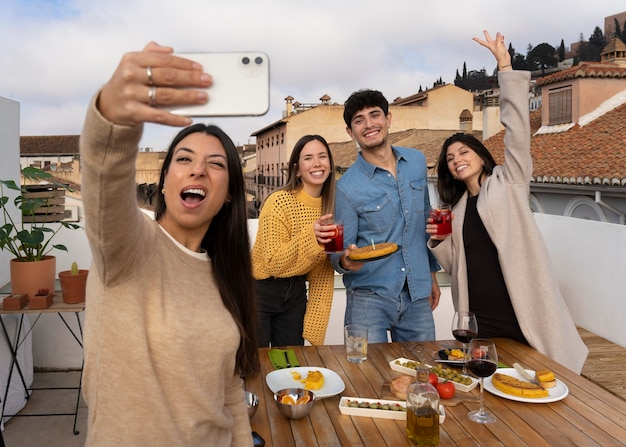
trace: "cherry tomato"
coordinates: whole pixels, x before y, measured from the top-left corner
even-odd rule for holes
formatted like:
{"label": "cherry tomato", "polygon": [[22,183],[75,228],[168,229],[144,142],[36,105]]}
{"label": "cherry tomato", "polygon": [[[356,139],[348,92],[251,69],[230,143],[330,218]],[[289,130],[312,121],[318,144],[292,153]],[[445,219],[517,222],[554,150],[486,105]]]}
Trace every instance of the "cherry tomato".
{"label": "cherry tomato", "polygon": [[436,387],[437,383],[438,385],[439,378],[437,375],[437,374],[431,372],[430,374],[429,372],[429,383],[432,385]]}
{"label": "cherry tomato", "polygon": [[453,382],[450,382],[446,380],[446,381],[438,383],[436,386],[436,389],[441,399],[449,399],[455,396],[455,387]]}
{"label": "cherry tomato", "polygon": [[476,348],[471,352],[472,358],[477,359],[485,358],[487,357],[485,352],[479,347]]}

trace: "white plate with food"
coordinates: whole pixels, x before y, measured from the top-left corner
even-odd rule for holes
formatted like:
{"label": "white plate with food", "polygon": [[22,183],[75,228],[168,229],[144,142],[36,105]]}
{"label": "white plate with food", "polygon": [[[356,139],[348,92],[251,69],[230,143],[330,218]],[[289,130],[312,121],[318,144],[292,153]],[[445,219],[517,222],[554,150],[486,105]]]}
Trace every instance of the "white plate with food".
{"label": "white plate with food", "polygon": [[462,355],[463,351],[457,348],[446,348],[435,352],[435,362],[445,364],[453,366],[463,367],[464,360]]}
{"label": "white plate with food", "polygon": [[[415,360],[411,360],[407,358],[398,358],[389,362],[390,368],[398,372],[409,375],[416,376],[416,366],[421,363]],[[431,365],[425,364],[426,367],[431,368]]]}
{"label": "white plate with food", "polygon": [[315,394],[317,399],[322,399],[328,397],[334,396],[340,393],[345,389],[345,385],[342,379],[334,371],[320,367],[293,367],[272,371],[266,375],[266,382],[269,388],[275,393],[281,389],[290,388],[305,388],[304,381],[310,371],[319,371],[323,374],[324,380],[323,386],[319,389],[311,389]]}
{"label": "white plate with food", "polygon": [[357,416],[363,416],[368,417],[389,419],[406,420],[406,401],[381,400],[369,398],[346,397],[342,397],[339,403],[339,409],[342,414]]}
{"label": "white plate with food", "polygon": [[[548,393],[548,397],[524,397],[506,393],[496,388],[493,384],[492,376],[484,379],[484,389],[493,394],[510,400],[529,403],[549,403],[558,401],[564,399],[569,393],[568,386],[558,379],[556,379],[556,385],[551,388],[547,388]],[[498,368],[496,373],[507,375],[519,380],[524,380],[518,372],[513,368]],[[531,370],[526,370],[533,378],[535,375],[535,371]]]}
{"label": "white plate with food", "polygon": [[[460,374],[459,372],[447,368],[441,367],[432,372],[436,372],[439,377],[439,382],[443,382],[447,379],[454,384],[456,390],[464,392],[468,392],[475,388],[479,382],[476,378]],[[391,369],[409,375],[416,377],[416,368],[417,362],[404,358],[398,358],[389,362]],[[446,378],[443,375],[447,374],[451,377]],[[430,365],[426,364],[426,366],[432,369]]]}
{"label": "white plate with food", "polygon": [[[378,399],[350,397],[342,397],[339,404],[339,409],[342,414],[346,415],[401,420],[406,420],[407,411],[405,401],[382,400]],[[443,423],[445,419],[445,409],[443,405],[439,405],[440,414],[439,423]]]}

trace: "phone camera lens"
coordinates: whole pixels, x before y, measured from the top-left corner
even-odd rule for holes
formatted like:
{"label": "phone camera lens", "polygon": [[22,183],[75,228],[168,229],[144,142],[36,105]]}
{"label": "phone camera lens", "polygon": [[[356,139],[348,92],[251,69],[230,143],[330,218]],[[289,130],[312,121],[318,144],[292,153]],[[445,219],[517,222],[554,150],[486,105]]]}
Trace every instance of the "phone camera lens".
{"label": "phone camera lens", "polygon": [[257,57],[255,58],[255,62],[257,65],[261,65],[263,62],[263,58],[261,57]]}
{"label": "phone camera lens", "polygon": [[242,58],[242,62],[244,65],[248,65],[250,63],[250,59],[248,57],[244,57]]}

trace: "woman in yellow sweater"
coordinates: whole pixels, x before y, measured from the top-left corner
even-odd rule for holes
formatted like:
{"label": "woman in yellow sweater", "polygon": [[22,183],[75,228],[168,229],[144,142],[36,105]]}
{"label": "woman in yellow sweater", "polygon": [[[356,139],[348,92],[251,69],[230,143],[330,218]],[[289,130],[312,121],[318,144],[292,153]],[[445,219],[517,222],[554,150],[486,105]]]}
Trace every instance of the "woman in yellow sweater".
{"label": "woman in yellow sweater", "polygon": [[[268,197],[262,206],[256,240],[252,250],[253,275],[255,279],[260,321],[257,330],[258,346],[275,346],[304,345],[304,338],[312,344],[323,344],[330,314],[334,284],[334,271],[324,251],[323,242],[327,241],[317,236],[312,227],[332,218],[335,182],[333,158],[328,145],[324,138],[318,135],[306,135],[297,142],[290,156],[287,183]],[[309,281],[309,292],[308,301],[305,281]]]}

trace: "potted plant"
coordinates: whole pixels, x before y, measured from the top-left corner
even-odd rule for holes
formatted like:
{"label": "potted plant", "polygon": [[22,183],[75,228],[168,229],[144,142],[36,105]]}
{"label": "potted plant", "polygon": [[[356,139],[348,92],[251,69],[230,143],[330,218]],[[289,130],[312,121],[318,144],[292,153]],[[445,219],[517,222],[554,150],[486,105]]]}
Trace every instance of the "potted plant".
{"label": "potted plant", "polygon": [[89,270],[79,270],[77,263],[73,262],[70,270],[63,271],[59,272],[59,278],[64,302],[70,304],[75,304],[85,302],[86,283]]}
{"label": "potted plant", "polygon": [[[67,251],[67,247],[51,242],[61,228],[77,229],[81,227],[74,223],[59,221],[59,216],[51,217],[58,205],[54,203],[57,199],[48,197],[44,194],[30,192],[26,182],[39,183],[46,182],[47,189],[51,191],[72,191],[69,185],[53,181],[51,174],[35,167],[26,167],[21,171],[24,183],[21,187],[12,180],[0,180],[0,206],[2,213],[0,232],[0,249],[9,251],[15,257],[10,262],[12,294],[27,294],[32,299],[40,289],[55,290],[56,258],[49,254],[53,249]],[[13,190],[19,192],[13,201],[16,208],[21,210],[22,218],[18,223],[8,210],[9,201],[8,190]],[[23,269],[27,270],[24,279],[20,279],[20,273]],[[39,272],[43,266],[45,273]]]}

